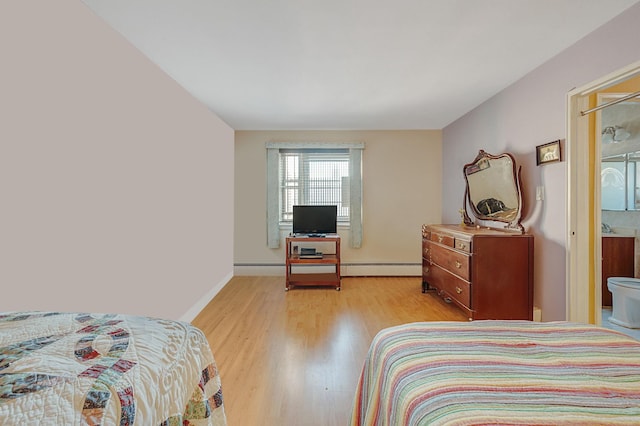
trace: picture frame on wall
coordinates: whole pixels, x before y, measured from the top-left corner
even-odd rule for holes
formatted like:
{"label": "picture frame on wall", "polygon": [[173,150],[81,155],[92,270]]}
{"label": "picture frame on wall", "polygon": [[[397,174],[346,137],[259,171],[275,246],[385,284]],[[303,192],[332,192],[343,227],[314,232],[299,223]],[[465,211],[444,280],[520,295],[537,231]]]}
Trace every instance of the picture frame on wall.
{"label": "picture frame on wall", "polygon": [[561,161],[561,140],[557,140],[536,147],[536,154],[537,166],[549,163]]}

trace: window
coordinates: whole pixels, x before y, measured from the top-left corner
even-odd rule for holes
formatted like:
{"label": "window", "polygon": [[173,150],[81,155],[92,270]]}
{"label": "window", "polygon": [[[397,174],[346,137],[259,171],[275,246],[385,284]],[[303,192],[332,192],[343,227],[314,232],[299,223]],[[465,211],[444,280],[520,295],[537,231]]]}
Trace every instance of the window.
{"label": "window", "polygon": [[362,236],[361,203],[362,186],[361,167],[363,144],[319,144],[267,143],[267,225],[268,247],[279,248],[280,234],[280,226],[289,226],[292,222],[293,205],[338,205],[338,226],[349,226],[351,247],[360,247]]}
{"label": "window", "polygon": [[279,220],[281,224],[287,224],[292,222],[292,211],[294,205],[338,205],[338,225],[348,225],[349,219],[349,149],[327,149],[323,150],[299,149],[280,149],[279,154]]}

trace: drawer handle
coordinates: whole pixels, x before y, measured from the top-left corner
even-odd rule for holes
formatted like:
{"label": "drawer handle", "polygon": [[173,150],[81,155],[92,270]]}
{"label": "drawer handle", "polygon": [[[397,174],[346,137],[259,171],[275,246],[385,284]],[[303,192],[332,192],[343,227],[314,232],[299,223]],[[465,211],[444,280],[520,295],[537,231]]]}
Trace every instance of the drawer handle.
{"label": "drawer handle", "polygon": [[430,272],[430,268],[429,267],[425,267],[425,269],[424,267],[425,273],[429,273]]}
{"label": "drawer handle", "polygon": [[462,293],[462,289],[459,287],[457,285],[455,289],[457,294],[461,294]]}
{"label": "drawer handle", "polygon": [[443,238],[442,236],[438,236],[438,242],[441,243],[443,242]]}
{"label": "drawer handle", "polygon": [[462,265],[460,261],[456,260],[455,263],[456,268],[460,269]]}
{"label": "drawer handle", "polygon": [[448,303],[452,303],[452,299],[449,297],[445,297],[443,300],[447,303],[450,304]]}
{"label": "drawer handle", "polygon": [[465,248],[466,250],[466,245],[465,243],[461,243],[460,246],[460,248],[464,250]]}

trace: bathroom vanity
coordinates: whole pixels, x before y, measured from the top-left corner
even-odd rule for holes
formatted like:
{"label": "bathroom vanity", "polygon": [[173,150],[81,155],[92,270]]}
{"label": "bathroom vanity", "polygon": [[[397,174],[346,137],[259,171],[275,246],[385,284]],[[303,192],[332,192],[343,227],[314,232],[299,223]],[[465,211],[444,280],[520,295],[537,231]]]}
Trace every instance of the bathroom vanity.
{"label": "bathroom vanity", "polygon": [[608,307],[612,306],[612,295],[607,286],[607,279],[610,277],[634,277],[634,255],[635,237],[617,234],[602,234],[602,280],[601,284],[602,292],[602,307]]}

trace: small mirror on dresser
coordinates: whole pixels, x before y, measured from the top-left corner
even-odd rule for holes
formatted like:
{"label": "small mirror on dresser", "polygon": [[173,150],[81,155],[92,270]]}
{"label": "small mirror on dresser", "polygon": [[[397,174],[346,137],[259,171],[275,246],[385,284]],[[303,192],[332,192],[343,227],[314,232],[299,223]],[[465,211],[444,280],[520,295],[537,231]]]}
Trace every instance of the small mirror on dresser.
{"label": "small mirror on dresser", "polygon": [[[462,213],[463,220],[466,225],[478,225],[477,221],[489,222],[493,227],[520,231],[524,234],[524,228],[521,223],[522,201],[520,183],[520,168],[516,166],[514,158],[509,154],[492,155],[480,150],[473,162],[465,165],[463,171],[466,183]],[[468,215],[470,211],[475,220]]]}

